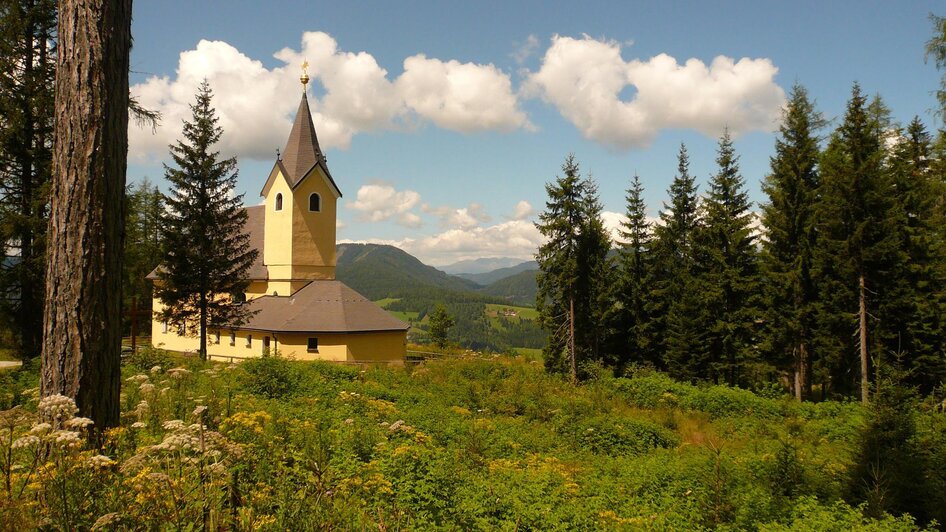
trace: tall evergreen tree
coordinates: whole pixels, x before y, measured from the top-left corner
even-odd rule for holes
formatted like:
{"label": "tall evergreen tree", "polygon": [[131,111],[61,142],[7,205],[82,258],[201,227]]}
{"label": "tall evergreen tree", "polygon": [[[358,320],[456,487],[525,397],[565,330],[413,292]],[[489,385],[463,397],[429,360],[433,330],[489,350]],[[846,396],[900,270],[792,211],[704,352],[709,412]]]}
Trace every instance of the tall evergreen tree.
{"label": "tall evergreen tree", "polygon": [[696,238],[700,267],[695,287],[703,302],[702,307],[709,310],[703,347],[713,380],[724,378],[731,386],[742,382],[746,365],[755,359],[756,322],[759,316],[758,293],[759,289],[758,260],[753,229],[754,217],[729,133],[726,131],[720,139],[717,155],[718,171],[710,180],[708,193],[702,205],[703,221]]}
{"label": "tall evergreen tree", "polygon": [[128,73],[131,42],[131,0],[105,2],[101,0],[60,0],[55,95],[55,118],[50,197],[40,392],[42,396],[61,394],[75,399],[80,415],[92,419],[100,431],[119,423],[121,316],[124,199],[127,164],[129,101]]}
{"label": "tall evergreen tree", "polygon": [[592,180],[582,180],[578,165],[573,155],[569,155],[562,167],[563,175],[545,186],[548,196],[545,210],[536,226],[548,241],[540,247],[536,258],[539,264],[537,307],[542,325],[549,333],[549,340],[543,352],[548,370],[568,373],[577,382],[579,362],[600,357],[604,331],[602,325],[605,312],[608,268],[607,258],[610,242],[600,217],[601,206]]}
{"label": "tall evergreen tree", "polygon": [[0,293],[7,296],[0,299],[0,320],[12,333],[13,346],[20,357],[34,357],[41,354],[46,233],[48,221],[48,198],[52,151],[53,130],[56,6],[53,0],[1,0],[0,5],[0,151],[0,240],[4,248],[4,259],[0,265]]}
{"label": "tall evergreen tree", "polygon": [[652,267],[651,244],[651,227],[646,215],[646,205],[643,198],[643,187],[636,173],[626,194],[626,211],[627,221],[622,222],[620,233],[623,241],[619,247],[618,260],[618,302],[613,321],[614,344],[612,349],[620,355],[618,362],[621,366],[631,362],[648,362],[654,364],[658,363],[654,356],[647,308],[650,291],[648,285]]}
{"label": "tall evergreen tree", "polygon": [[693,285],[697,270],[694,246],[694,239],[700,223],[699,214],[699,201],[694,177],[689,174],[689,159],[685,145],[681,144],[678,156],[678,171],[668,190],[670,201],[659,214],[660,224],[655,228],[654,249],[654,266],[650,283],[653,298],[648,302],[647,310],[651,317],[652,330],[664,367],[673,375],[679,378],[695,379],[707,374],[706,369],[694,356],[702,342],[702,333],[695,318],[703,311]]}
{"label": "tall evergreen tree", "polygon": [[[887,294],[889,273],[899,267],[895,205],[891,198],[892,189],[884,165],[884,148],[878,119],[871,115],[859,86],[855,83],[843,122],[832,137],[822,159],[822,183],[816,212],[818,243],[815,260],[819,286],[819,347],[829,350],[824,354],[832,369],[832,383],[841,391],[853,391],[855,381],[852,377],[859,376],[861,400],[868,400],[871,356],[880,355],[871,312],[875,313]],[[851,356],[855,352],[860,363],[851,365]],[[851,346],[852,331],[855,343]]]}
{"label": "tall evergreen tree", "polygon": [[206,80],[198,88],[195,104],[191,105],[192,120],[184,123],[183,138],[169,148],[176,169],[165,165],[166,177],[172,186],[171,195],[166,198],[168,209],[164,219],[164,242],[168,251],[158,277],[156,292],[164,307],[157,318],[200,337],[199,355],[204,360],[207,355],[207,325],[241,325],[248,317],[248,309],[232,295],[244,293],[248,283],[246,275],[258,252],[250,247],[248,235],[244,231],[247,214],[241,206],[243,195],[233,195],[237,180],[236,158],[222,159],[213,148],[223,134],[212,105],[212,92]]}
{"label": "tall evergreen tree", "polygon": [[152,298],[152,283],[144,278],[165,258],[161,223],[164,212],[164,203],[163,196],[158,188],[146,178],[134,187],[130,189],[127,198],[125,254],[124,268],[125,272],[125,289],[123,294],[126,308],[130,308],[131,298],[137,298],[139,308],[150,309]]}
{"label": "tall evergreen tree", "polygon": [[946,307],[946,247],[944,243],[944,220],[938,216],[937,209],[943,198],[943,182],[936,179],[931,166],[931,137],[917,116],[897,141],[889,164],[900,239],[899,244],[904,263],[891,282],[896,291],[888,290],[888,296],[883,303],[885,320],[881,323],[883,345],[885,350],[899,353],[899,358],[906,366],[906,380],[926,392],[946,381],[946,337],[946,326],[944,322]]}
{"label": "tall evergreen tree", "polygon": [[763,181],[763,190],[769,201],[761,206],[765,237],[762,241],[762,265],[764,272],[764,291],[766,303],[764,348],[767,352],[767,359],[778,367],[789,368],[794,375],[793,385],[795,396],[799,401],[811,395],[813,347],[812,336],[816,294],[811,268],[816,238],[814,211],[819,184],[818,161],[820,154],[817,131],[825,125],[821,114],[817,112],[804,87],[795,84],[789,96],[776,142],[776,154],[770,159],[771,172]]}

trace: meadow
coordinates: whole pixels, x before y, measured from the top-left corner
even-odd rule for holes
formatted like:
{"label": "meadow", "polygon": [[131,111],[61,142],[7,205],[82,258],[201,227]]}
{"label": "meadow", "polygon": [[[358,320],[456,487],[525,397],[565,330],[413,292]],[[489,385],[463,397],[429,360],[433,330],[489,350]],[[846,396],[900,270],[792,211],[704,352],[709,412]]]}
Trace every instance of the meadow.
{"label": "meadow", "polygon": [[[854,456],[870,413],[855,402],[796,403],[775,390],[753,392],[721,386],[683,384],[644,368],[619,379],[600,369],[591,380],[575,387],[523,357],[479,356],[396,367],[367,367],[295,362],[272,356],[233,365],[208,363],[145,349],[123,367],[122,426],[107,431],[98,448],[86,442],[90,427],[65,397],[38,399],[36,365],[0,373],[0,520],[3,529],[306,530],[348,529],[409,530],[639,530],[920,530],[910,516],[865,518],[863,509],[844,503]],[[931,454],[945,448],[946,418],[933,404],[917,412],[917,439]],[[943,497],[925,492],[917,497]]]}

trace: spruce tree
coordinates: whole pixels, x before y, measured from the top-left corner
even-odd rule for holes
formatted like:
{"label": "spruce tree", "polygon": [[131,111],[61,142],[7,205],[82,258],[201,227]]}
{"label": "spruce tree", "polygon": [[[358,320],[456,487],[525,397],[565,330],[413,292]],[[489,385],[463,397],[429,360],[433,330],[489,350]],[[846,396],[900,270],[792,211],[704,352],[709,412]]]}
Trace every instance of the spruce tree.
{"label": "spruce tree", "polygon": [[123,295],[125,308],[130,308],[132,298],[137,298],[137,307],[150,310],[152,298],[152,282],[146,279],[147,274],[160,264],[165,256],[162,233],[162,217],[164,213],[164,203],[163,196],[158,188],[146,178],[134,187],[130,187],[127,196],[125,254],[124,270],[125,275]]}
{"label": "spruce tree", "polygon": [[944,224],[937,211],[943,197],[943,182],[936,179],[931,162],[931,137],[917,116],[897,141],[889,164],[899,232],[899,244],[904,263],[890,282],[896,290],[888,290],[888,295],[883,302],[885,319],[881,324],[881,340],[886,351],[899,353],[906,370],[906,380],[927,393],[946,380],[946,360],[943,356],[944,348],[944,311],[946,307],[946,247],[944,243]]}
{"label": "spruce tree", "polygon": [[889,178],[884,166],[885,154],[880,119],[872,117],[859,86],[855,83],[843,122],[832,136],[821,162],[822,179],[816,211],[818,242],[815,259],[819,293],[819,347],[827,350],[822,357],[829,363],[834,385],[841,391],[848,392],[856,388],[853,377],[859,377],[860,397],[865,403],[868,399],[871,357],[881,354],[875,329],[878,311],[890,287],[887,283],[891,273],[900,267],[895,210]]}
{"label": "spruce tree", "polygon": [[646,216],[646,206],[643,199],[643,187],[636,173],[626,194],[626,211],[627,221],[622,222],[620,233],[623,241],[619,247],[618,258],[618,304],[615,312],[612,326],[615,340],[613,350],[620,354],[619,364],[623,365],[633,362],[644,362],[658,364],[653,355],[649,318],[647,310],[650,291],[648,285],[652,267],[651,244],[651,228]]}
{"label": "spruce tree", "polygon": [[794,374],[793,387],[796,399],[800,400],[810,397],[812,381],[812,362],[814,355],[812,335],[816,298],[812,269],[812,262],[816,239],[814,211],[819,182],[818,161],[820,154],[817,131],[825,125],[821,114],[817,112],[804,87],[795,84],[790,94],[776,141],[776,154],[770,159],[771,172],[763,181],[763,190],[769,201],[761,206],[765,237],[762,241],[761,263],[764,271],[765,321],[765,338],[763,345],[769,362]]}
{"label": "spruce tree", "polygon": [[569,155],[562,166],[563,176],[546,185],[548,200],[536,226],[547,239],[536,256],[539,265],[537,303],[541,323],[550,335],[543,353],[547,370],[568,373],[573,381],[577,381],[579,363],[601,358],[601,348],[605,339],[604,318],[608,302],[609,274],[608,252],[610,248],[610,240],[600,218],[601,207],[593,181],[581,179],[579,168],[573,155]]}
{"label": "spruce tree", "polygon": [[156,285],[156,292],[164,307],[158,318],[190,334],[200,336],[199,353],[202,360],[207,357],[207,328],[209,324],[238,326],[248,318],[248,310],[235,295],[243,294],[248,284],[246,274],[259,251],[250,248],[248,235],[244,231],[247,214],[241,206],[243,195],[233,195],[237,180],[236,158],[221,159],[214,147],[221,137],[222,131],[212,105],[212,92],[206,80],[198,88],[195,104],[191,105],[192,119],[184,123],[182,139],[169,148],[176,168],[165,165],[165,174],[172,187],[171,194],[165,199],[168,207],[163,223],[165,231],[163,236],[167,251]]}
{"label": "spruce tree", "polygon": [[732,386],[744,381],[743,375],[747,364],[755,359],[756,322],[759,315],[758,293],[759,289],[758,260],[753,229],[754,217],[742,177],[739,172],[738,160],[729,134],[727,130],[720,139],[716,161],[719,168],[710,180],[708,193],[702,205],[703,221],[697,233],[696,241],[700,266],[694,289],[702,298],[702,308],[708,309],[703,349],[713,379],[723,378]]}
{"label": "spruce tree", "polygon": [[698,209],[697,188],[694,177],[689,174],[689,160],[685,145],[681,144],[678,156],[678,171],[668,190],[670,202],[664,204],[664,210],[659,213],[660,223],[655,229],[654,248],[654,266],[649,284],[652,291],[652,298],[648,303],[647,310],[651,317],[653,336],[664,367],[676,378],[696,379],[707,375],[707,369],[699,358],[698,352],[702,344],[702,334],[696,318],[703,312],[694,284],[694,279],[697,273],[697,264],[693,242],[700,223]]}
{"label": "spruce tree", "polygon": [[15,352],[23,359],[40,355],[42,335],[46,235],[48,220],[48,198],[52,152],[54,95],[55,47],[50,46],[56,32],[56,2],[49,0],[3,0],[0,4],[0,133],[0,240],[3,244],[3,262],[0,266],[0,293],[15,296],[0,298],[0,321],[10,331]]}

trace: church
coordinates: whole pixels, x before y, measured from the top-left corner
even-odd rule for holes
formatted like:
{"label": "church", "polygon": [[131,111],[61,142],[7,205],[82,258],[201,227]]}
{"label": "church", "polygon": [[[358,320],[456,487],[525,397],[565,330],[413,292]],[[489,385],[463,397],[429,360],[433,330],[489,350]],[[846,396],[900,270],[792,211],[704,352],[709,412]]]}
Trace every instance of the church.
{"label": "church", "polygon": [[[342,194],[330,172],[320,147],[307,100],[305,88],[309,78],[303,74],[303,95],[285,148],[277,159],[262,188],[263,205],[247,207],[246,230],[251,246],[260,251],[249,271],[249,285],[244,296],[253,316],[239,328],[215,324],[208,327],[208,359],[237,360],[275,352],[299,360],[394,362],[405,359],[407,325],[335,278],[336,254],[336,208]],[[178,351],[198,351],[199,338],[187,336],[155,319],[152,323],[152,343],[154,347]],[[161,301],[153,299],[154,313],[162,309]],[[147,278],[160,283],[153,271]]]}

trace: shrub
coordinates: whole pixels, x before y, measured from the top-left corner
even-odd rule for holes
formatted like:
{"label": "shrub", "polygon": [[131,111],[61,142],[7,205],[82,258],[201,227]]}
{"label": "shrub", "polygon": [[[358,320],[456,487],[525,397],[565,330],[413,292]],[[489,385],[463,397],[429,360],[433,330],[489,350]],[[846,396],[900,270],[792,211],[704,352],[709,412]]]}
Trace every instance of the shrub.
{"label": "shrub", "polygon": [[254,393],[272,399],[283,398],[296,392],[299,384],[299,374],[290,362],[285,359],[275,355],[245,360],[241,365],[245,372],[243,383],[244,387]]}

